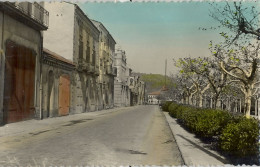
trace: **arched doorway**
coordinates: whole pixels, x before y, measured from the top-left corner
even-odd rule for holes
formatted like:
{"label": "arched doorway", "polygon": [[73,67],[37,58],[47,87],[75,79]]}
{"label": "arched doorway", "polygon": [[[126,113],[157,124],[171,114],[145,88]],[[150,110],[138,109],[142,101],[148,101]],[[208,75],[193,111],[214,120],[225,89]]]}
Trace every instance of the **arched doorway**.
{"label": "arched doorway", "polygon": [[70,100],[70,77],[67,75],[62,75],[61,77],[60,75],[59,84],[59,116],[69,115],[67,114],[69,114]]}
{"label": "arched doorway", "polygon": [[4,92],[4,103],[3,101],[4,109],[4,123],[16,122],[33,118],[35,109],[34,106],[35,81],[35,72],[36,56],[32,50],[23,46],[18,45],[10,41],[6,45],[5,75]]}
{"label": "arched doorway", "polygon": [[49,116],[53,115],[54,105],[54,76],[53,71],[49,71],[48,78],[48,92],[47,103],[48,101],[47,108],[47,112],[46,117],[51,117]]}

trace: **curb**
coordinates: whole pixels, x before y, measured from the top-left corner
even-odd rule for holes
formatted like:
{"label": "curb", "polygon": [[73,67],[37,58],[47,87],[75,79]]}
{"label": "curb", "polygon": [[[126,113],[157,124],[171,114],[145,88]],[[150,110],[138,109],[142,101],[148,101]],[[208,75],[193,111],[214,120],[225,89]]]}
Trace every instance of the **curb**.
{"label": "curb", "polygon": [[179,145],[178,143],[179,143],[175,133],[174,132],[173,128],[172,127],[171,125],[170,127],[170,122],[169,117],[171,118],[168,114],[168,113],[161,110],[162,113],[163,111],[163,115],[164,115],[167,122],[171,130],[173,136],[175,140],[179,151],[180,151],[182,160],[183,160],[185,166],[188,166],[192,165],[191,161],[183,155],[183,153],[182,149]]}
{"label": "curb", "polygon": [[213,150],[207,148],[200,139],[196,138],[194,134],[188,132],[179,125],[176,121],[177,119],[173,118],[166,112],[162,113],[164,114],[169,125],[178,147],[182,156],[184,162],[186,166],[191,166],[196,165],[194,166],[201,165],[226,165],[231,163],[224,157],[217,152]]}

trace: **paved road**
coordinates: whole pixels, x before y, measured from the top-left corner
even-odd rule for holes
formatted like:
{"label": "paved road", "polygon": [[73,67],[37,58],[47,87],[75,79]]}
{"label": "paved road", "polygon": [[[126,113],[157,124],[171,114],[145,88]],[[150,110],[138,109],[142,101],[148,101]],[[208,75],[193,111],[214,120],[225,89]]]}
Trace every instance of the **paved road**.
{"label": "paved road", "polygon": [[47,124],[45,129],[38,131],[19,133],[19,135],[6,136],[0,138],[0,165],[8,164],[28,166],[46,165],[182,165],[183,163],[181,156],[171,132],[163,114],[159,111],[158,106],[137,106],[135,107],[129,107],[120,109],[115,112],[104,114],[97,116],[91,116],[87,114],[82,114],[82,118],[76,120],[72,120],[61,123],[57,123]]}

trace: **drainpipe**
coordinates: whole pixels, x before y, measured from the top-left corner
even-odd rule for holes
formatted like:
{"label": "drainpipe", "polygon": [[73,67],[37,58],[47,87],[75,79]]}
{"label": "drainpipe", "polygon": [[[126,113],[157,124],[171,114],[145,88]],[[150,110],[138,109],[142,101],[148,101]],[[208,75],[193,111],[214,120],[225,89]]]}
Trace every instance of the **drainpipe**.
{"label": "drainpipe", "polygon": [[39,97],[40,96],[39,98],[40,102],[39,106],[40,114],[40,119],[43,119],[42,106],[42,63],[43,49],[43,35],[41,31],[40,33],[40,41],[41,39],[40,43],[41,41],[40,48],[40,91],[39,95],[40,93]]}
{"label": "drainpipe", "polygon": [[5,62],[4,45],[4,23],[5,17],[5,13],[3,10],[2,14],[3,12],[2,23],[2,28],[1,26],[2,32],[1,44],[0,53],[0,74],[1,72],[0,76],[1,76],[0,80],[1,84],[0,84],[1,86],[0,91],[1,89],[0,93],[1,91],[0,98],[1,96],[0,101],[1,105],[0,103],[1,108],[0,112],[2,119],[1,117],[0,124],[4,124],[4,113],[5,115],[4,110],[3,102],[4,96],[4,75],[5,65],[4,61]]}
{"label": "drainpipe", "polygon": [[2,24],[2,40],[1,38],[2,42],[2,47],[1,52],[3,55],[3,47],[4,47],[3,43],[4,37],[4,18],[5,12],[3,11]]}

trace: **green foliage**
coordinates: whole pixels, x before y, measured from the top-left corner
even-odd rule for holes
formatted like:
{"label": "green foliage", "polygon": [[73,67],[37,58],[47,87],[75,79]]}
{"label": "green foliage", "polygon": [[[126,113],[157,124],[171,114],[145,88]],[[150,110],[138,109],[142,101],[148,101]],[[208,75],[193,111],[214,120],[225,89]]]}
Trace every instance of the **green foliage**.
{"label": "green foliage", "polygon": [[[146,84],[150,85],[151,88],[155,88],[158,89],[163,88],[161,87],[165,85],[165,76],[158,74],[144,74],[141,76],[141,80],[145,82]],[[166,77],[166,83],[167,85],[171,85],[171,83],[172,83],[170,78],[168,77]]]}
{"label": "green foliage", "polygon": [[258,142],[259,132],[259,127],[258,123],[259,122],[254,119],[248,119],[244,117],[237,117],[239,118],[234,118],[234,120],[229,123],[223,130],[221,135],[220,136],[220,142],[219,144],[221,149],[235,155],[242,156],[249,155],[253,155],[257,153],[259,144]]}
{"label": "green foliage", "polygon": [[179,106],[173,104],[171,105],[175,107],[169,107],[170,115],[176,118],[177,118],[183,122],[185,126],[198,135],[202,137],[211,137],[219,134],[223,127],[227,124],[230,119],[231,118],[229,113],[224,111],[211,109],[203,109],[186,106],[183,105]]}
{"label": "green foliage", "polygon": [[168,112],[169,112],[168,107],[173,103],[169,101],[167,101],[163,103],[162,106],[162,110]]}
{"label": "green foliage", "polygon": [[182,120],[182,121],[186,127],[190,129],[192,132],[196,133],[196,129],[197,117],[198,112],[196,108],[189,107],[186,106],[180,107],[179,108],[183,109],[177,113],[177,117],[181,120]]}
{"label": "green foliage", "polygon": [[253,155],[257,153],[259,146],[258,142],[259,132],[259,128],[258,121],[254,119],[248,119],[244,117],[240,116],[236,117],[232,116],[226,111],[211,109],[205,109],[192,107],[184,105],[180,105],[176,103],[171,103],[168,107],[169,114],[173,117],[178,119],[181,123],[197,135],[201,137],[205,137],[209,138],[215,136],[219,136],[218,144],[223,151],[239,156]]}
{"label": "green foliage", "polygon": [[177,118],[176,112],[177,114],[177,108],[180,106],[176,103],[171,103],[168,108],[168,109],[170,116],[175,117],[173,118]]}
{"label": "green foliage", "polygon": [[196,117],[195,130],[197,135],[204,137],[211,137],[220,134],[220,133],[223,128],[227,124],[231,117],[229,113],[225,111],[220,110],[208,109],[199,109],[199,112],[197,112]]}

